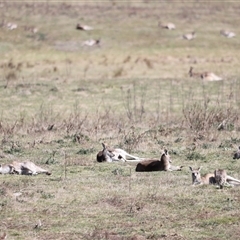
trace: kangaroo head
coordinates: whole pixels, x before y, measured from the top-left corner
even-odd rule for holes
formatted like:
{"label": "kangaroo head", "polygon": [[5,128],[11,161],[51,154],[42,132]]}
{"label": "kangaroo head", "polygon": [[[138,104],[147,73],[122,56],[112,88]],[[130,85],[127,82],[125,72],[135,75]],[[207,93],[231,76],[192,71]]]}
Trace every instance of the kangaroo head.
{"label": "kangaroo head", "polygon": [[109,148],[106,144],[102,143],[103,149],[103,155],[107,162],[112,162],[112,157],[114,157],[115,156],[112,149]]}
{"label": "kangaroo head", "polygon": [[100,162],[112,162],[112,157],[114,157],[115,156],[113,152],[113,150],[109,149],[107,145],[103,143],[102,142],[103,150],[98,153],[97,156],[97,161]]}
{"label": "kangaroo head", "polygon": [[193,67],[191,66],[189,70],[189,76],[192,77],[193,73]]}
{"label": "kangaroo head", "polygon": [[162,153],[160,161],[163,169],[162,170],[168,171],[170,169],[171,165],[170,163],[172,162],[169,153],[168,155],[168,150],[166,149],[164,149],[163,153]]}
{"label": "kangaroo head", "polygon": [[163,154],[162,152],[161,159],[160,160],[165,162],[166,163],[172,163],[172,161],[167,149],[164,149]]}
{"label": "kangaroo head", "polygon": [[193,169],[190,165],[189,168],[191,170],[192,174],[192,184],[195,185],[200,184],[201,182],[201,176],[200,171],[202,167],[200,167],[196,169]]}

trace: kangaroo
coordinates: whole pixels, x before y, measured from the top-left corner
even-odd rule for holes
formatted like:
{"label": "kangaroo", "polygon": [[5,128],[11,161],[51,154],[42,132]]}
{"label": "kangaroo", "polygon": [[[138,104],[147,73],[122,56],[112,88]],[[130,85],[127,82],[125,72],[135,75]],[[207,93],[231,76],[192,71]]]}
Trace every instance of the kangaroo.
{"label": "kangaroo", "polygon": [[[189,166],[190,171],[191,169],[192,175],[192,184],[194,185],[211,184],[219,184],[219,183],[224,181],[224,178],[226,178],[226,182],[233,185],[237,185],[240,184],[240,180],[234,178],[228,175],[224,176],[225,173],[221,171],[216,170],[216,173],[210,173],[207,174],[203,176],[201,176],[200,169],[201,171],[202,167],[196,168],[198,169],[193,169],[193,168]],[[217,179],[215,178],[215,174],[217,175]],[[222,172],[222,175],[221,174]],[[222,177],[222,180],[221,178]]]}
{"label": "kangaroo", "polygon": [[136,156],[131,155],[122,149],[117,149],[119,148],[114,149],[110,149],[106,144],[102,143],[103,149],[103,150],[98,152],[97,157],[97,161],[100,162],[111,162],[115,161],[132,162],[138,162],[144,159],[142,159]]}
{"label": "kangaroo", "polygon": [[14,172],[14,167],[10,164],[0,164],[0,173],[3,174],[13,174]]}
{"label": "kangaroo", "polygon": [[14,170],[13,172],[22,175],[36,175],[41,173],[45,173],[47,175],[51,175],[51,172],[48,171],[36,165],[32,162],[29,161],[21,162],[14,161],[11,165],[12,165]]}
{"label": "kangaroo", "polygon": [[38,32],[38,28],[37,28],[33,26],[24,26],[24,30],[35,34],[36,33]]}
{"label": "kangaroo", "polygon": [[236,36],[237,35],[233,32],[226,30],[222,30],[221,29],[220,34],[228,38],[232,38]]}
{"label": "kangaroo", "polygon": [[81,30],[86,31],[93,30],[93,27],[88,26],[86,25],[82,25],[78,23],[76,27],[77,30]]}
{"label": "kangaroo", "polygon": [[202,72],[204,73],[193,72],[193,67],[190,67],[189,74],[190,77],[201,78],[202,80],[209,81],[219,81],[223,80],[222,78],[211,72]]}
{"label": "kangaroo", "polygon": [[202,73],[193,72],[193,67],[191,66],[189,71],[189,75],[190,77],[201,78],[202,77]]}
{"label": "kangaroo", "polygon": [[82,43],[82,46],[89,46],[89,47],[93,46],[97,45],[95,46],[100,46],[100,39],[95,40],[93,39],[89,39],[91,40],[87,40]]}
{"label": "kangaroo", "polygon": [[239,159],[240,157],[240,146],[239,146],[237,151],[234,153],[233,158],[234,159]]}
{"label": "kangaroo", "polygon": [[172,162],[169,154],[168,153],[167,149],[165,149],[162,154],[160,160],[158,159],[153,159],[145,160],[137,164],[135,171],[137,172],[141,172],[160,171],[178,171],[182,169],[182,165],[181,167],[176,166],[172,166],[171,163]]}
{"label": "kangaroo", "polygon": [[17,29],[18,25],[14,23],[9,22],[8,24],[7,22],[7,26],[6,24],[7,29],[12,30]]}
{"label": "kangaroo", "polygon": [[183,37],[182,35],[183,39],[188,40],[192,40],[197,37],[196,36],[196,35],[194,31],[192,33],[188,33],[183,35]]}
{"label": "kangaroo", "polygon": [[163,24],[159,23],[159,27],[160,26],[163,28],[165,28],[169,30],[174,30],[176,28],[175,24],[171,23],[161,23]]}
{"label": "kangaroo", "polygon": [[208,81],[219,81],[224,80],[222,78],[211,72],[206,72],[202,74],[201,77],[203,80]]}

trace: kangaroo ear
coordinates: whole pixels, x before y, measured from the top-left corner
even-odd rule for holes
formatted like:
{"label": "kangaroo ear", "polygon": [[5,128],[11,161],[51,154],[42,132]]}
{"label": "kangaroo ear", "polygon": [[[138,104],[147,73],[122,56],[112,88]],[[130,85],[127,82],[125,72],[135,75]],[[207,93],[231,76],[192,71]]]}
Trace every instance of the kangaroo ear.
{"label": "kangaroo ear", "polygon": [[166,155],[168,154],[168,150],[164,148],[165,149],[161,151],[161,154],[163,155],[167,154]]}
{"label": "kangaroo ear", "polygon": [[102,143],[103,149],[106,149],[106,147],[105,143]]}
{"label": "kangaroo ear", "polygon": [[202,168],[202,167],[201,165],[198,169],[199,172]]}
{"label": "kangaroo ear", "polygon": [[192,172],[193,170],[193,169],[190,165],[189,168]]}

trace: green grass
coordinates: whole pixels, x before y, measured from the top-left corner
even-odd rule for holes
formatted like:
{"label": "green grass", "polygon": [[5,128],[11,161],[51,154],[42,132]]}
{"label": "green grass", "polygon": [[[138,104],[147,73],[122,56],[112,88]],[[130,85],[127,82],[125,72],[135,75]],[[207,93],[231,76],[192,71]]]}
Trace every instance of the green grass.
{"label": "green grass", "polygon": [[[54,3],[48,0],[48,3],[24,3],[4,2],[4,7],[0,9],[1,20],[18,23],[18,29],[9,32],[5,27],[0,28],[0,52],[2,57],[0,61],[0,150],[1,164],[18,160],[30,160],[52,171],[52,176],[32,176],[0,175],[0,234],[7,232],[7,239],[121,239],[127,240],[156,239],[237,239],[239,235],[239,187],[220,190],[213,186],[192,187],[189,166],[203,166],[202,173],[213,172],[217,167],[226,169],[229,175],[240,179],[240,162],[231,158],[240,141],[239,134],[239,61],[238,2],[212,1],[203,5],[197,2],[161,3],[155,1],[101,2]],[[114,147],[120,147],[138,156],[159,158],[160,151],[166,147],[170,152],[174,165],[185,165],[182,172],[135,173],[135,163],[112,163],[100,164],[96,162],[96,155],[104,141]],[[188,78],[188,72],[191,65],[196,72],[211,71],[222,77],[225,81],[204,83],[199,79]],[[101,47],[83,48],[80,43],[91,38],[101,38]],[[219,31],[225,28],[236,32],[236,38],[227,39],[219,35]],[[159,28],[158,22],[174,22],[177,28],[172,31]],[[93,26],[94,30],[90,32],[76,31],[77,22]],[[182,34],[193,31],[197,32],[197,38],[189,42],[181,39]],[[24,31],[24,26],[36,26],[40,30],[35,34]],[[218,132],[217,127],[223,120],[227,120],[226,128]],[[41,228],[34,228],[39,219],[42,223]]]}

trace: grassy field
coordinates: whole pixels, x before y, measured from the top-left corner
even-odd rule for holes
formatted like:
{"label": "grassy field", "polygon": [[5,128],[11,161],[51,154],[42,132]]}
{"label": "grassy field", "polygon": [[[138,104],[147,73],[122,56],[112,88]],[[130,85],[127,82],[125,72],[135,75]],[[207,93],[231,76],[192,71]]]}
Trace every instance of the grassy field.
{"label": "grassy field", "polygon": [[[0,51],[1,55],[0,66],[0,151],[1,163],[30,160],[52,172],[51,176],[40,175],[36,176],[0,175],[0,235],[7,234],[7,239],[84,239],[136,240],[153,239],[180,240],[184,239],[215,240],[223,239],[236,240],[240,234],[240,187],[219,189],[214,186],[192,187],[189,166],[203,166],[202,173],[212,172],[217,168],[225,168],[229,175],[240,179],[240,160],[232,160],[232,154],[240,144],[240,122],[239,118],[240,94],[240,33],[239,24],[240,2],[214,1],[200,3],[196,1],[169,2],[143,1],[85,1],[83,2],[29,1],[24,2],[2,1],[0,5]],[[183,171],[177,172],[135,173],[135,163],[97,163],[96,156],[103,141],[114,147],[120,147],[135,155],[143,157],[158,157],[165,146],[170,152],[174,165],[184,165]],[[210,71],[222,77],[223,81],[207,82],[187,76],[191,65],[196,72]],[[220,35],[221,28],[236,32],[236,38],[228,39]],[[83,42],[90,39],[101,39],[101,46],[82,46]],[[80,31],[75,29],[77,22],[94,27],[93,31]],[[164,22],[173,22],[176,26],[175,30],[170,31],[157,26]],[[182,35],[196,30],[197,37],[191,41],[182,40]],[[5,25],[10,22],[18,24],[18,29],[8,30]],[[29,32],[29,27],[39,28],[36,33]],[[217,130],[222,121],[226,123],[223,130]],[[40,219],[42,226],[35,228]]]}

